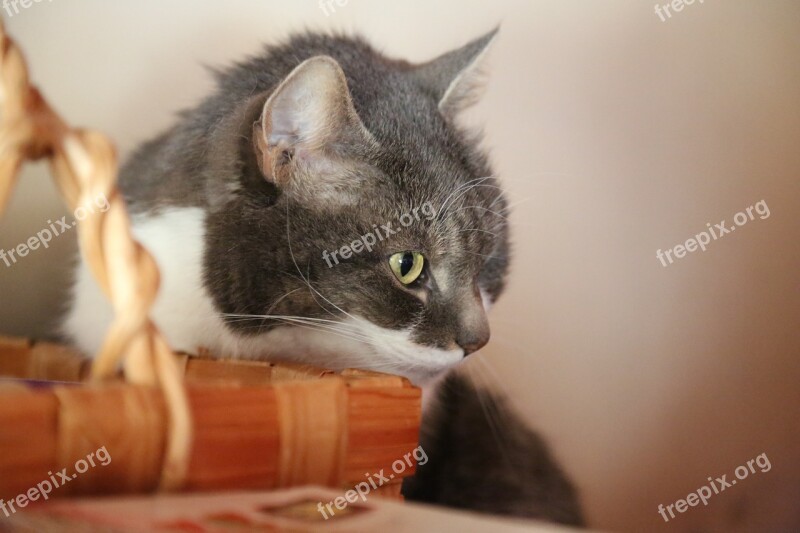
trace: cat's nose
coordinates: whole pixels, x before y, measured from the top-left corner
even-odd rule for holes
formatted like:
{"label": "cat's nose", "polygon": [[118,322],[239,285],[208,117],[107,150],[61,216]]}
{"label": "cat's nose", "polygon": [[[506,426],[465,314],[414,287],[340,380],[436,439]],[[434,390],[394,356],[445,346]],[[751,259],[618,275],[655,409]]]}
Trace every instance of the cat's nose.
{"label": "cat's nose", "polygon": [[483,328],[478,328],[467,331],[461,333],[456,340],[457,344],[464,350],[464,357],[465,357],[475,352],[487,344],[490,337],[490,332],[488,327]]}
{"label": "cat's nose", "polygon": [[490,329],[488,320],[479,291],[476,285],[474,289],[461,300],[461,312],[459,315],[455,341],[464,351],[464,357],[468,356],[486,345],[490,337]]}

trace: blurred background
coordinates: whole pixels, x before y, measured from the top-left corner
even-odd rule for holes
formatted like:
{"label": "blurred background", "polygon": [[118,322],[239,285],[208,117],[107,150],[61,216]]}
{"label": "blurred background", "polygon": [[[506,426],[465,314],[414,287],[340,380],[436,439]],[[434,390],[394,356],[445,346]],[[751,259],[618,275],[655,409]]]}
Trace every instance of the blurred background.
{"label": "blurred background", "polygon": [[[695,1],[668,16],[656,14],[657,2],[634,1],[341,1],[323,10],[316,0],[199,2],[189,0],[120,2],[85,0],[34,3],[5,18],[9,30],[27,54],[35,81],[69,122],[101,130],[116,140],[121,156],[171,123],[175,112],[199,101],[212,87],[203,65],[222,66],[303,28],[358,31],[389,55],[421,62],[460,45],[501,23],[503,28],[490,56],[490,76],[485,97],[464,119],[484,129],[496,168],[512,196],[515,257],[510,286],[492,314],[493,340],[468,366],[494,387],[506,391],[526,420],[543,433],[579,487],[592,527],[620,531],[798,531],[800,525],[800,2]],[[74,230],[8,267],[0,262],[0,333],[41,337],[63,303],[75,241]],[[0,248],[11,249],[66,213],[44,166],[27,166],[0,226]],[[657,511],[705,485],[709,476],[734,478],[734,469],[764,452],[772,465],[666,523]],[[665,267],[655,256],[723,220],[730,226],[734,215],[764,199],[771,213]]]}

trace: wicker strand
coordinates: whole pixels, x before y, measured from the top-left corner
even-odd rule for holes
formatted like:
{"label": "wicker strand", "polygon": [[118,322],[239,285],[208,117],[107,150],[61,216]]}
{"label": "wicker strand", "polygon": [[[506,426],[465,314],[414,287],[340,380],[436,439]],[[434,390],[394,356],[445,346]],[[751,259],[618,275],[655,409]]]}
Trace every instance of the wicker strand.
{"label": "wicker strand", "polygon": [[[98,283],[111,302],[115,313],[115,319],[93,364],[91,375],[94,381],[106,380],[113,377],[120,363],[124,366],[126,379],[132,383],[161,386],[169,413],[169,433],[161,477],[161,488],[167,490],[179,489],[185,478],[191,442],[191,425],[188,402],[180,371],[166,342],[148,315],[157,294],[159,282],[158,269],[152,257],[131,235],[129,218],[124,201],[116,186],[116,156],[112,145],[104,136],[96,132],[69,128],[48,104],[36,88],[30,85],[27,67],[21,51],[7,35],[0,19],[0,104],[3,114],[0,124],[0,213],[6,204],[21,165],[26,160],[48,159],[57,184],[69,207],[74,210],[83,206],[88,216],[78,224],[78,237],[81,250]],[[104,213],[92,208],[95,199],[107,198],[109,207]]]}

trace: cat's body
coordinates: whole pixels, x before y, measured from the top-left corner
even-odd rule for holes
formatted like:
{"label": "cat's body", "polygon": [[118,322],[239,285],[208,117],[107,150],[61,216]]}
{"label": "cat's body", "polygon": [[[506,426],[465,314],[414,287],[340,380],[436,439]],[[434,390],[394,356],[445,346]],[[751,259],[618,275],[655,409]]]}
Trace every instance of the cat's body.
{"label": "cat's body", "polygon": [[[430,383],[489,340],[486,311],[502,290],[508,263],[507,203],[475,138],[454,125],[454,115],[473,97],[479,63],[493,33],[420,67],[384,57],[360,40],[307,33],[219,74],[219,89],[164,134],[140,148],[123,169],[119,183],[131,210],[135,236],[156,256],[163,283],[152,316],[174,349],[195,352],[201,347],[223,356],[288,360],[337,369],[359,367],[401,374],[420,384]],[[485,439],[486,427],[480,440],[461,434],[478,424],[476,391],[453,375],[436,395],[423,438],[439,461],[431,461],[405,489],[411,498],[469,508],[580,523],[580,513],[572,489],[536,436],[516,424],[509,411],[499,418],[509,435],[494,435],[515,445],[486,451],[494,456],[466,466],[444,459],[461,456],[474,460],[481,452],[463,454],[446,452],[441,446],[466,446]],[[65,331],[85,353],[97,352],[112,313],[84,264],[80,264]],[[493,490],[457,490],[459,483],[481,480],[481,467],[490,467]],[[500,473],[507,464],[520,466],[505,481]],[[464,400],[465,414],[452,404]],[[527,482],[536,490],[515,490]],[[526,457],[504,456],[510,450]]]}

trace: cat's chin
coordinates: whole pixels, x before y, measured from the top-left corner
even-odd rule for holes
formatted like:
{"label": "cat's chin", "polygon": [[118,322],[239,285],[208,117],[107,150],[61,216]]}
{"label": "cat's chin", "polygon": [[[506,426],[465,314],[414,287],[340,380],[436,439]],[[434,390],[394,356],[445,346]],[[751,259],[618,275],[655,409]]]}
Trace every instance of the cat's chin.
{"label": "cat's chin", "polygon": [[419,387],[435,381],[463,359],[464,353],[462,349],[444,350],[415,343],[409,330],[391,330],[378,326],[357,316],[342,321],[342,330],[336,331],[311,329],[288,326],[275,328],[266,333],[254,337],[242,338],[238,344],[237,355],[244,358],[263,359],[313,365],[338,371],[350,368],[356,368],[403,376]]}
{"label": "cat's chin", "polygon": [[413,373],[413,375],[404,375],[414,385],[423,389],[423,391],[434,387],[443,380],[444,377],[453,369],[458,366],[458,362],[454,364],[449,365],[437,370],[432,370],[429,372]]}

